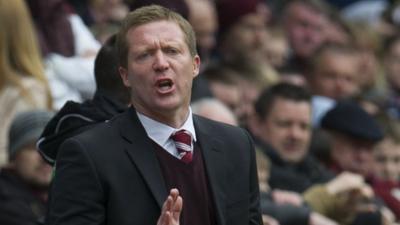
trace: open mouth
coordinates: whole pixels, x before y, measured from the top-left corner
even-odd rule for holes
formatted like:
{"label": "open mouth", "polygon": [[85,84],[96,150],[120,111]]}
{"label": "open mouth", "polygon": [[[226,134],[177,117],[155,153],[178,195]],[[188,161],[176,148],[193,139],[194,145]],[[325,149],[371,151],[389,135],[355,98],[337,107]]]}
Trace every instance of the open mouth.
{"label": "open mouth", "polygon": [[167,92],[171,90],[173,86],[173,84],[172,80],[168,79],[161,79],[163,80],[159,80],[156,85],[157,85],[159,91],[163,92],[163,93]]}

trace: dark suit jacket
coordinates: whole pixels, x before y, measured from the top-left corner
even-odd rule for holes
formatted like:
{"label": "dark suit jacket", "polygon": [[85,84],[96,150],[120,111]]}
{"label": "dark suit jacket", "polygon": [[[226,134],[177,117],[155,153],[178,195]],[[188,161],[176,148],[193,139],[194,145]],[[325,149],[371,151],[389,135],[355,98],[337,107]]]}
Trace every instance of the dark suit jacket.
{"label": "dark suit jacket", "polygon": [[[113,119],[75,137],[69,139],[63,144],[57,157],[55,175],[50,193],[49,208],[47,219],[47,224],[56,225],[92,225],[97,224],[120,225],[155,225],[160,214],[162,205],[168,194],[156,155],[154,147],[138,119],[133,108]],[[242,129],[219,123],[194,115],[194,123],[198,140],[203,151],[205,166],[215,204],[217,221],[219,225],[230,225],[261,224],[259,205],[259,193],[253,144],[248,134]]]}

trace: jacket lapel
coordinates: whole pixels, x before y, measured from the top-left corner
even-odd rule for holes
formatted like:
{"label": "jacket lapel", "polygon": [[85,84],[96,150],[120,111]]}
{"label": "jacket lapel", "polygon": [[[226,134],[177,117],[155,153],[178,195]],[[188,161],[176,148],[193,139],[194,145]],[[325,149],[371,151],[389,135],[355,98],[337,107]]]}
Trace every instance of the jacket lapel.
{"label": "jacket lapel", "polygon": [[194,115],[193,118],[197,137],[203,152],[206,170],[209,180],[209,182],[214,199],[216,209],[217,219],[219,225],[225,225],[224,213],[225,205],[225,195],[224,191],[228,187],[225,187],[226,183],[225,154],[223,142],[210,135],[212,129],[206,127],[205,121],[201,121],[201,118]]}
{"label": "jacket lapel", "polygon": [[164,179],[162,175],[158,160],[156,156],[154,147],[147,135],[144,128],[140,122],[134,109],[130,108],[127,112],[124,113],[125,118],[121,120],[120,131],[121,136],[126,140],[125,145],[125,149],[132,161],[136,166],[142,175],[144,179],[155,198],[158,204],[161,208],[168,194],[165,185]]}

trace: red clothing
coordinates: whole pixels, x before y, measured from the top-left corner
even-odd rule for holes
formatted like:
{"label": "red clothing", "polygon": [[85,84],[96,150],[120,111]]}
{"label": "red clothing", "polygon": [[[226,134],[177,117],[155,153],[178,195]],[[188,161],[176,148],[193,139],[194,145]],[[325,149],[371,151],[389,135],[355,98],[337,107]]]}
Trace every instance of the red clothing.
{"label": "red clothing", "polygon": [[376,195],[380,197],[393,212],[396,215],[397,219],[400,219],[400,182],[388,181],[380,180],[376,178],[371,182],[372,189],[373,188]]}

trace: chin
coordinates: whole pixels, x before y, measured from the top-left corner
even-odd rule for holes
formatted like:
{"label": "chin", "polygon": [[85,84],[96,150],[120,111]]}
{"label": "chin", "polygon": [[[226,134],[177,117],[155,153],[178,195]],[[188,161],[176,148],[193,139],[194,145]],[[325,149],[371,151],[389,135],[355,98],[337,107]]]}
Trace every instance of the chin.
{"label": "chin", "polygon": [[164,111],[174,111],[178,109],[183,107],[185,105],[181,102],[183,101],[180,101],[172,99],[171,100],[167,99],[165,100],[161,100],[161,103],[160,101],[158,105],[157,103],[157,108]]}

